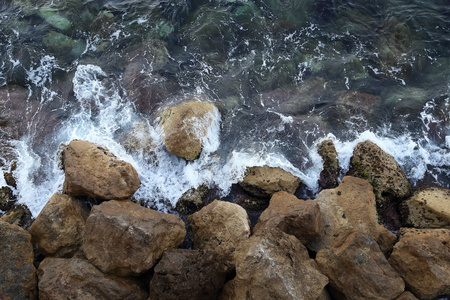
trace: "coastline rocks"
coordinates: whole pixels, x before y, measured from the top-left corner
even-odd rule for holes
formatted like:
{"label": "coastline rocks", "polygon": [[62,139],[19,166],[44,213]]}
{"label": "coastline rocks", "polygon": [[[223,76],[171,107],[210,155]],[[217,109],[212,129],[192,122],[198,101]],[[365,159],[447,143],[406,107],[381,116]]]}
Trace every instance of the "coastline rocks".
{"label": "coastline rocks", "polygon": [[322,142],[318,145],[318,154],[322,157],[323,163],[323,169],[320,174],[319,186],[324,189],[334,188],[338,186],[338,179],[340,170],[339,165],[339,161],[337,157],[337,152],[331,139],[329,139]]}
{"label": "coastline rocks", "polygon": [[140,181],[136,170],[129,163],[119,160],[105,148],[87,141],[73,140],[63,149],[62,156],[62,160],[65,173],[64,191],[71,196],[87,196],[98,199],[105,200],[118,200],[130,198],[140,186]]}
{"label": "coastline rocks", "polygon": [[184,214],[191,214],[201,209],[204,205],[204,199],[206,195],[207,195],[209,191],[207,186],[203,184],[196,188],[192,188],[185,192],[180,199],[176,202],[176,209],[179,213]]}
{"label": "coastline rocks", "polygon": [[404,280],[408,289],[416,296],[421,299],[435,299],[436,297],[450,295],[450,229],[412,229],[402,228],[399,233],[400,235],[400,240],[394,247],[394,249],[389,259],[389,263],[393,266]]}
{"label": "coastline rocks", "polygon": [[0,217],[0,220],[4,221],[8,223],[16,225],[26,230],[30,227],[33,221],[33,218],[31,213],[27,206],[23,204],[17,204],[19,205],[15,205],[8,211]]}
{"label": "coastline rocks", "polygon": [[294,194],[300,183],[300,179],[288,172],[278,167],[270,167],[266,165],[262,166],[258,166],[247,168],[245,175],[242,181],[239,182],[242,188],[251,194],[258,197],[271,197],[276,192],[281,191],[285,191],[292,194]]}
{"label": "coastline rocks", "polygon": [[77,254],[81,254],[82,235],[84,230],[86,220],[89,214],[89,211],[86,204],[80,200],[74,198],[67,195],[54,194],[47,203],[29,229],[29,233],[31,234],[33,243],[43,255],[57,257],[71,257]]}
{"label": "coastline rocks", "polygon": [[1,259],[0,268],[0,299],[36,299],[37,294],[36,287],[37,282],[36,279],[35,268],[33,264],[33,248],[31,242],[31,238],[30,234],[18,226],[10,224],[0,220],[0,255]]}
{"label": "coastline rocks", "polygon": [[10,187],[4,186],[0,188],[0,210],[5,211],[7,211],[11,209],[14,204],[17,200],[15,196],[14,197],[13,192]]}
{"label": "coastline rocks", "polygon": [[118,201],[112,200],[93,207],[89,216],[86,221],[85,229],[83,237],[83,250],[88,260],[105,273],[111,273],[121,276],[136,276],[149,270],[162,255],[165,250],[175,248],[183,242],[186,232],[184,222],[177,216],[158,212],[141,206],[130,201]]}
{"label": "coastline rocks", "polygon": [[134,280],[113,275],[104,274],[86,260],[74,258],[70,259],[60,258],[46,258],[41,263],[37,272],[39,280],[39,299],[53,300],[66,299],[115,299],[142,300],[147,299],[148,295],[146,291]]}
{"label": "coastline rocks", "polygon": [[394,299],[404,291],[405,285],[402,279],[389,264],[376,242],[368,235],[360,231],[356,231],[342,235],[332,244],[317,253],[316,260],[322,273],[328,276],[332,293],[336,290],[336,294],[346,299]]}

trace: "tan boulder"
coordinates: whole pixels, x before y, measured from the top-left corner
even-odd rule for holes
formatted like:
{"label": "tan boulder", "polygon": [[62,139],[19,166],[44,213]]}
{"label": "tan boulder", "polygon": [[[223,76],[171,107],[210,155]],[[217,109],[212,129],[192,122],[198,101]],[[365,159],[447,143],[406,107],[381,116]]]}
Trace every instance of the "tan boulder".
{"label": "tan boulder", "polygon": [[400,240],[394,247],[394,249],[388,261],[404,280],[408,289],[416,296],[421,299],[435,299],[436,297],[450,295],[450,229],[412,229],[402,228],[400,231]]}
{"label": "tan boulder", "polygon": [[26,230],[30,227],[33,221],[33,218],[31,213],[27,206],[24,204],[18,204],[16,205],[15,205],[8,211],[0,217],[0,221],[1,220],[8,223],[16,225]]}
{"label": "tan boulder", "polygon": [[411,292],[406,291],[404,292],[400,295],[400,296],[395,299],[396,300],[417,300],[419,299],[415,297]]}
{"label": "tan boulder", "polygon": [[63,149],[62,156],[62,160],[65,173],[64,192],[72,196],[87,196],[98,199],[107,200],[113,199],[118,200],[130,198],[136,191],[139,187],[141,182],[136,171],[131,164],[118,159],[104,147],[85,141],[77,140],[73,140]]}
{"label": "tan boulder", "polygon": [[82,255],[81,247],[82,241],[82,236],[84,229],[86,220],[89,214],[89,210],[86,204],[82,201],[67,195],[54,194],[44,207],[29,229],[29,233],[31,234],[33,243],[43,255],[57,257],[71,257],[77,254]]}
{"label": "tan boulder", "polygon": [[329,139],[322,142],[318,145],[318,154],[322,157],[323,163],[323,169],[320,174],[319,185],[322,188],[326,189],[331,188],[335,188],[338,184],[338,179],[340,171],[339,165],[339,161],[337,157],[337,152],[334,145],[333,140]]}
{"label": "tan boulder", "polygon": [[130,201],[118,201],[112,200],[93,207],[86,223],[83,238],[83,250],[88,260],[105,273],[111,273],[121,276],[136,276],[149,270],[161,257],[165,250],[177,247],[182,243],[186,235],[185,224],[178,216],[158,212],[141,206]]}

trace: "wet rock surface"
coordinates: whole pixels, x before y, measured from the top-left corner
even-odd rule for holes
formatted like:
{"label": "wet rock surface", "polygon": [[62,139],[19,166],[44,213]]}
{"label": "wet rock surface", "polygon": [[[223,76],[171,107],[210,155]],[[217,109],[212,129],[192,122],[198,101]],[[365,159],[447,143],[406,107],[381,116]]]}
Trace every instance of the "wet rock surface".
{"label": "wet rock surface", "polygon": [[338,179],[340,170],[339,165],[339,161],[337,157],[337,152],[334,146],[333,141],[329,139],[322,142],[318,145],[318,154],[322,157],[323,161],[323,169],[320,174],[319,186],[325,189],[338,187]]}
{"label": "wet rock surface", "polygon": [[179,213],[184,214],[191,214],[201,209],[204,205],[204,200],[209,191],[208,187],[206,185],[202,185],[197,188],[192,188],[185,192],[180,199],[176,202],[176,209]]}
{"label": "wet rock surface", "polygon": [[16,225],[26,230],[30,227],[34,219],[30,211],[26,205],[22,204],[19,204],[15,205],[8,211],[0,217],[0,220],[4,221],[8,223]]}

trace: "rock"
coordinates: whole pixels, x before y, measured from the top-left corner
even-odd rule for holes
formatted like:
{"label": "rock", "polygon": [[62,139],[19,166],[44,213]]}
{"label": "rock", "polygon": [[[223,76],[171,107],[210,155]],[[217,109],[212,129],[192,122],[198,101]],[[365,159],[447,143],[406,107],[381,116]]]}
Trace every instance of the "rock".
{"label": "rock", "polygon": [[148,294],[142,286],[134,279],[120,277],[113,275],[104,274],[87,261],[82,259],[76,258],[69,259],[61,258],[46,258],[40,265],[37,272],[39,280],[39,299],[51,300],[68,299],[128,299],[130,300],[147,299]]}
{"label": "rock", "polygon": [[74,40],[69,36],[56,31],[51,30],[41,39],[46,48],[53,53],[58,57],[62,57],[67,63],[81,56],[83,52],[86,48],[86,43],[82,40]]}
{"label": "rock", "polygon": [[84,232],[85,222],[89,214],[89,210],[86,204],[82,201],[68,195],[54,194],[47,203],[31,226],[29,232],[32,236],[33,243],[43,255],[57,257],[71,257],[77,254],[82,254],[81,247],[83,230]]}
{"label": "rock", "polygon": [[0,255],[1,259],[0,270],[0,299],[36,299],[37,293],[36,287],[37,283],[36,279],[35,268],[33,264],[33,248],[31,242],[31,238],[30,234],[18,226],[10,224],[0,220]]}
{"label": "rock", "polygon": [[375,197],[370,184],[365,180],[354,177],[347,176],[342,179],[340,184],[337,188],[333,189],[322,190],[315,200],[318,204],[323,215],[325,224],[325,233],[312,242],[308,244],[309,248],[315,251],[323,249],[333,243],[336,238],[343,234],[356,229],[363,231],[369,235],[378,242],[380,247],[385,254],[389,253],[393,245],[396,240],[396,236],[377,223],[377,215],[375,205]]}
{"label": "rock", "polygon": [[322,157],[323,163],[323,169],[320,174],[319,185],[322,189],[334,188],[338,186],[338,179],[340,170],[339,165],[339,161],[337,157],[337,152],[331,139],[329,139],[320,143],[318,147],[318,154]]}
{"label": "rock", "polygon": [[118,200],[130,198],[140,186],[140,181],[137,173],[131,164],[117,159],[116,157],[105,148],[86,141],[77,140],[73,140],[63,149],[62,158],[65,174],[64,191],[71,196],[87,196],[98,199],[105,200],[109,200],[113,199]]}
{"label": "rock", "polygon": [[208,194],[209,190],[206,185],[202,185],[197,188],[192,188],[185,192],[180,199],[176,202],[176,209],[179,213],[184,214],[191,214],[201,209],[204,205],[204,197]]}
{"label": "rock", "polygon": [[0,210],[5,211],[7,211],[11,209],[14,204],[17,200],[10,187],[5,186],[0,188]]}
{"label": "rock", "polygon": [[356,115],[362,115],[365,119],[369,119],[372,114],[377,109],[381,102],[380,97],[369,94],[356,91],[342,91],[337,93],[337,97],[336,104],[338,110],[341,117],[348,118],[352,117]]}
{"label": "rock", "polygon": [[270,167],[265,165],[260,167],[259,166],[248,168],[244,178],[239,183],[243,189],[255,196],[262,197],[271,197],[275,192],[284,191],[294,194],[296,190],[301,182],[299,178],[284,170],[278,167]]}
{"label": "rock", "polygon": [[402,221],[405,226],[419,228],[450,228],[450,190],[434,187],[420,189],[414,192],[413,196],[404,201],[400,205],[400,213],[402,217]]}
{"label": "rock", "polygon": [[294,237],[276,229],[264,231],[261,235],[251,237],[247,240],[242,242],[235,252],[236,268],[236,277],[225,285],[219,299],[318,299],[328,282],[328,278],[319,271],[314,260],[310,259],[307,249]]}
{"label": "rock", "polygon": [[[4,177],[6,184],[14,188],[17,188],[17,184],[15,179],[12,173],[13,172],[4,172]],[[13,166],[11,167],[12,171],[16,169],[16,162],[13,162]]]}
{"label": "rock", "polygon": [[394,299],[404,291],[405,284],[400,276],[391,267],[375,241],[372,237],[361,231],[354,231],[342,235],[326,248],[319,251],[316,257],[316,261],[322,273],[329,277],[331,290],[344,299]]}
{"label": "rock", "polygon": [[404,280],[408,289],[416,296],[420,299],[432,299],[450,294],[450,229],[412,229],[402,228],[400,231],[400,240],[394,247],[394,249],[388,261]]}
{"label": "rock", "polygon": [[216,299],[219,291],[225,282],[226,272],[225,266],[218,261],[215,253],[211,251],[207,251],[179,249],[165,251],[161,260],[154,268],[154,274],[150,283],[150,299],[177,299],[179,300],[184,299],[188,300],[193,299]]}
{"label": "rock", "polygon": [[274,194],[271,199],[269,207],[263,212],[259,218],[258,222],[253,229],[253,235],[257,235],[265,229],[263,228],[277,228],[284,232],[295,236],[304,244],[311,242],[324,232],[325,228],[325,224],[322,217],[319,206],[316,201],[308,200],[300,200],[293,195],[282,191]]}
{"label": "rock", "polygon": [[247,239],[250,235],[250,222],[246,211],[239,205],[224,201],[215,200],[197,212],[187,218],[189,225],[192,230],[192,237],[194,249],[210,250],[215,252],[219,256],[223,258],[226,263],[234,265],[233,253],[238,245]]}
{"label": "rock", "polygon": [[194,160],[199,157],[209,132],[213,127],[218,125],[218,121],[220,117],[219,111],[212,103],[196,101],[184,102],[175,107],[167,108],[162,114],[160,124],[163,132],[165,145],[168,151],[176,155],[189,161]]}
{"label": "rock", "polygon": [[158,146],[154,139],[157,134],[153,127],[149,123],[147,119],[141,119],[133,124],[133,128],[128,132],[124,133],[120,138],[120,142],[127,151],[128,152],[141,157],[149,164],[157,164],[156,150]]}
{"label": "rock", "polygon": [[86,223],[83,238],[83,250],[88,260],[105,273],[111,273],[121,276],[139,275],[149,270],[161,257],[164,251],[179,246],[184,240],[186,233],[184,222],[177,216],[158,212],[141,206],[130,201],[118,201],[112,200],[93,207]]}
{"label": "rock", "polygon": [[67,31],[71,26],[71,22],[66,18],[58,13],[58,9],[50,7],[51,6],[42,6],[39,10],[39,16],[43,18],[44,20],[55,28],[63,31]]}
{"label": "rock", "polygon": [[8,223],[16,225],[26,230],[31,226],[33,219],[32,215],[30,211],[26,205],[22,204],[17,204],[19,205],[14,205],[10,210],[0,217],[0,220],[4,221]]}
{"label": "rock", "polygon": [[411,293],[407,291],[403,292],[400,296],[395,299],[396,300],[418,300],[418,298],[417,298]]}

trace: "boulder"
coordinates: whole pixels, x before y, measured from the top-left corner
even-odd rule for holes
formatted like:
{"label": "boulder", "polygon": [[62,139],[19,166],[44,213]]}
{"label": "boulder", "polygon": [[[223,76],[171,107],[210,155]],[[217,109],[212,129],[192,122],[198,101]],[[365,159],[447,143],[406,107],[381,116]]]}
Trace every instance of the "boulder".
{"label": "boulder", "polygon": [[47,203],[29,229],[29,233],[31,234],[33,243],[43,255],[57,257],[71,257],[77,254],[82,254],[81,247],[83,230],[84,232],[85,222],[89,214],[89,210],[86,204],[82,201],[68,195],[54,194]]}
{"label": "boulder", "polygon": [[39,299],[51,300],[68,299],[127,299],[131,300],[148,299],[148,294],[142,286],[135,279],[125,278],[103,273],[87,261],[82,259],[76,258],[69,259],[61,258],[46,258],[41,263],[37,272],[39,280]]}
{"label": "boulder", "polygon": [[450,294],[450,229],[412,229],[402,228],[399,233],[400,239],[396,245],[388,261],[404,280],[408,289],[416,296],[421,299],[432,299]]}
{"label": "boulder", "polygon": [[316,261],[322,273],[329,277],[330,283],[330,290],[344,299],[394,299],[404,291],[405,285],[402,279],[389,264],[386,258],[373,238],[369,235],[361,231],[350,231],[336,239],[332,244],[318,252],[316,257]]}
{"label": "boulder", "polygon": [[412,196],[400,204],[400,213],[402,218],[402,222],[405,226],[419,228],[439,228],[443,227],[450,228],[450,190],[436,187],[417,189]]}
{"label": "boulder", "polygon": [[72,196],[87,196],[98,199],[107,200],[113,199],[118,200],[130,198],[136,191],[139,187],[141,182],[136,171],[131,164],[118,159],[105,148],[90,142],[78,140],[73,140],[63,149],[62,156],[62,160],[65,173],[64,192]]}
{"label": "boulder", "polygon": [[239,182],[242,188],[253,195],[259,197],[271,197],[275,192],[284,191],[294,194],[296,190],[301,182],[299,178],[284,170],[278,167],[270,167],[266,165],[264,166],[257,166],[248,168],[242,181]]}
{"label": "boulder", "polygon": [[165,146],[169,152],[174,154],[189,161],[195,160],[200,155],[209,132],[216,124],[220,116],[218,109],[212,103],[196,101],[184,102],[175,107],[171,107],[163,111],[160,121],[160,125],[163,133]]}
{"label": "boulder", "polygon": [[0,210],[3,211],[7,211],[11,209],[14,204],[17,200],[11,189],[7,186],[4,186],[0,188]]}
{"label": "boulder", "polygon": [[319,271],[314,260],[310,258],[307,250],[295,236],[286,234],[276,229],[265,231],[259,235],[251,237],[247,240],[242,242],[234,254],[236,262],[236,277],[225,285],[219,299],[317,299],[322,295],[324,288],[328,283],[328,278]]}
{"label": "boulder", "polygon": [[411,292],[406,291],[404,292],[400,295],[400,296],[395,299],[396,300],[417,300],[419,299],[415,297]]}
{"label": "boulder", "polygon": [[83,250],[88,260],[105,273],[111,273],[121,276],[136,276],[149,270],[161,257],[165,250],[177,247],[182,243],[186,235],[185,224],[180,218],[174,215],[162,213],[141,206],[130,201],[118,201],[112,200],[93,207],[89,216],[86,221],[83,237]]}
{"label": "boulder", "polygon": [[339,165],[339,161],[337,157],[337,152],[331,139],[329,139],[320,143],[318,147],[318,154],[322,157],[323,163],[323,169],[320,174],[319,185],[322,189],[335,188],[338,184],[338,179],[340,171]]}
{"label": "boulder", "polygon": [[210,251],[179,249],[165,251],[161,260],[154,268],[154,274],[150,283],[150,299],[165,299],[169,300],[176,299],[180,300],[184,299],[188,300],[193,299],[217,299],[217,296],[225,281],[226,275],[226,267],[218,261],[214,252]]}
{"label": "boulder", "polygon": [[31,235],[23,229],[16,225],[10,224],[0,220],[0,255],[1,259],[0,268],[0,299],[36,299],[37,293],[36,287],[37,283],[36,278],[35,268],[33,264],[33,248],[31,242]]}
{"label": "boulder", "polygon": [[208,187],[204,184],[196,188],[192,188],[185,192],[180,199],[176,202],[176,209],[179,213],[184,214],[191,214],[201,209],[204,205],[204,200],[209,191]]}
{"label": "boulder", "polygon": [[14,205],[10,210],[0,217],[0,221],[1,220],[8,223],[16,225],[26,230],[30,227],[33,221],[33,218],[31,213],[27,206],[23,204],[17,204],[19,205]]}
{"label": "boulder", "polygon": [[324,232],[325,227],[318,203],[312,200],[301,200],[293,195],[283,191],[273,194],[269,207],[263,212],[259,218],[258,222],[253,229],[253,235],[257,235],[265,229],[263,228],[277,228],[284,232],[295,236],[304,244],[311,242]]}
{"label": "boulder", "polygon": [[128,152],[133,154],[138,155],[145,160],[148,164],[157,163],[156,151],[158,146],[153,137],[157,134],[153,127],[149,123],[147,119],[141,119],[133,124],[132,129],[122,134],[119,139],[120,142],[127,151]]}

